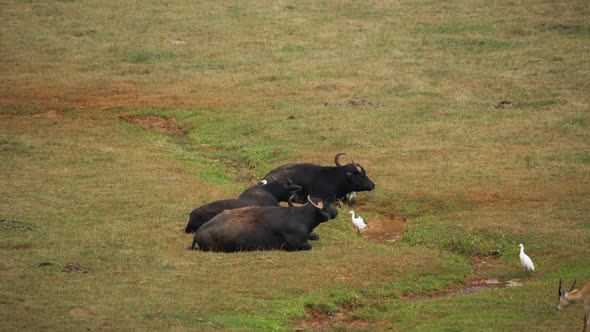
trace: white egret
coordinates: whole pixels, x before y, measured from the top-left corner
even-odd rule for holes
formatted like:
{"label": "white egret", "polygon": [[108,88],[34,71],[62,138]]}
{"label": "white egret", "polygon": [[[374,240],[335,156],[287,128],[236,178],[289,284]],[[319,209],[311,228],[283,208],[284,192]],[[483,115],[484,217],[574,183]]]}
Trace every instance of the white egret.
{"label": "white egret", "polygon": [[355,218],[355,214],[352,210],[348,212],[351,214],[353,224],[357,227],[359,232],[362,232],[367,226],[364,222],[363,218],[359,216]]}
{"label": "white egret", "polygon": [[527,271],[530,270],[534,271],[534,265],[531,259],[524,251],[524,246],[523,244],[519,244],[520,250],[520,256],[519,254],[520,261],[522,266],[526,268]]}

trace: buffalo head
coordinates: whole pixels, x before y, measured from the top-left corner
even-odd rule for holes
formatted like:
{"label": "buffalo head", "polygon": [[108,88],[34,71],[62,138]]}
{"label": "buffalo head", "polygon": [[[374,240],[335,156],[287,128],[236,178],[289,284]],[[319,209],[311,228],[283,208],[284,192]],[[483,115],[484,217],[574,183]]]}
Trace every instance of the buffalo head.
{"label": "buffalo head", "polygon": [[336,218],[338,215],[338,210],[330,205],[330,204],[324,202],[323,200],[315,198],[312,199],[311,196],[307,196],[307,203],[311,204],[312,205],[323,215],[325,219],[321,221],[323,222],[332,219]]}
{"label": "buffalo head", "polygon": [[302,190],[302,187],[292,182],[290,178],[280,178],[276,180],[272,179],[269,181],[264,180],[265,182],[263,185],[266,190],[275,196],[278,201],[286,201],[294,194]]}
{"label": "buffalo head", "polygon": [[374,189],[375,185],[369,178],[366,174],[365,169],[359,164],[355,162],[353,158],[351,158],[351,163],[343,165],[338,161],[342,155],[346,155],[346,153],[337,153],[334,159],[336,166],[346,169],[346,179],[347,187],[350,189],[349,192],[362,191],[370,191]]}

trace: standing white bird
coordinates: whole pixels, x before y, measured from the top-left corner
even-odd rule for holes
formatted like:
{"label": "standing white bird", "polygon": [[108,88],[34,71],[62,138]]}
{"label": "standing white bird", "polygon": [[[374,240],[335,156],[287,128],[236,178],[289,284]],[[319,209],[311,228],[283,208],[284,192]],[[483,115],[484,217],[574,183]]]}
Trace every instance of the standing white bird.
{"label": "standing white bird", "polygon": [[522,266],[526,268],[527,271],[530,270],[534,271],[534,265],[531,259],[528,255],[524,253],[524,248],[523,244],[519,244],[520,250],[520,256],[519,254],[520,261]]}
{"label": "standing white bird", "polygon": [[355,218],[355,214],[352,210],[348,212],[351,214],[353,224],[357,227],[359,232],[362,232],[367,226],[364,222],[363,218],[359,216]]}

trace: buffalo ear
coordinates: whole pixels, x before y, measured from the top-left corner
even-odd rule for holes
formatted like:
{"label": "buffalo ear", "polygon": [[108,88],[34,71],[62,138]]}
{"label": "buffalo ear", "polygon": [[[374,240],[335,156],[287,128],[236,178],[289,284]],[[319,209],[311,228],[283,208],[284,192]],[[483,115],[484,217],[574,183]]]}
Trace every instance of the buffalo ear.
{"label": "buffalo ear", "polygon": [[319,210],[323,210],[324,208],[324,203],[321,199],[317,204],[311,200],[311,196],[309,194],[307,197],[307,201],[312,205]]}
{"label": "buffalo ear", "polygon": [[348,175],[349,174],[355,174],[362,173],[362,169],[356,166],[359,164],[348,164],[346,170]]}

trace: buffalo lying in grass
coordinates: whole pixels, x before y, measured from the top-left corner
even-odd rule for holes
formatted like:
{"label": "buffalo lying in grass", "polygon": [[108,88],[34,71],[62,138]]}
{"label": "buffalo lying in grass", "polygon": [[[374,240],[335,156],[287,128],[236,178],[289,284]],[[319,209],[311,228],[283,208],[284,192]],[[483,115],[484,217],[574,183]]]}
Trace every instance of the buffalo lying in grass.
{"label": "buffalo lying in grass", "polygon": [[275,249],[288,251],[311,250],[311,246],[307,241],[311,231],[321,223],[334,218],[338,215],[338,211],[318,198],[315,203],[308,195],[308,203],[302,206],[276,207],[248,207],[225,211],[213,218],[196,232],[191,248],[194,249],[197,243],[200,250],[205,251],[231,252],[259,250],[271,250]]}
{"label": "buffalo lying in grass", "polygon": [[196,208],[190,213],[189,220],[185,229],[185,233],[194,233],[204,224],[223,211],[250,206],[278,206],[280,201],[286,201],[295,193],[303,189],[298,185],[294,184],[289,178],[281,178],[277,180],[266,180],[245,190],[237,199],[228,199],[215,201]]}
{"label": "buffalo lying in grass", "polygon": [[298,194],[298,201],[302,203],[308,195],[319,198],[328,202],[335,202],[339,200],[344,200],[347,194],[360,191],[370,191],[374,189],[375,185],[368,177],[364,168],[352,159],[351,163],[343,165],[339,160],[342,155],[347,155],[344,153],[337,153],[334,159],[336,166],[324,166],[308,163],[289,163],[281,166],[269,172],[263,179],[269,180],[273,178],[290,178],[293,182],[302,186],[302,190]]}

